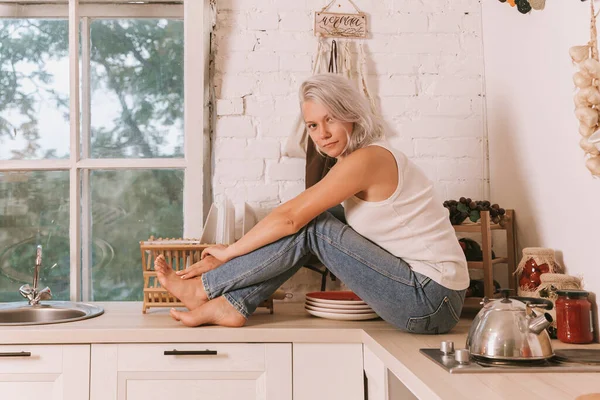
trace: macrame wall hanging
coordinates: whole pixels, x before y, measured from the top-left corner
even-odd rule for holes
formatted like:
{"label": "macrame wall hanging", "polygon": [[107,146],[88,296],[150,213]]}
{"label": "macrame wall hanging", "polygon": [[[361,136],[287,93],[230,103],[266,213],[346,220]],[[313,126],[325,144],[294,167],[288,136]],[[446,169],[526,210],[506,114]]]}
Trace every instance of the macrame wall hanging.
{"label": "macrame wall hanging", "polygon": [[579,68],[572,78],[577,89],[574,99],[575,105],[575,114],[579,122],[579,132],[582,137],[580,141],[580,147],[584,150],[586,159],[585,165],[595,177],[600,177],[600,123],[599,119],[600,105],[600,66],[597,39],[596,19],[597,15],[594,9],[594,2],[591,0],[590,35],[590,41],[585,45],[571,47],[569,52],[573,63]]}

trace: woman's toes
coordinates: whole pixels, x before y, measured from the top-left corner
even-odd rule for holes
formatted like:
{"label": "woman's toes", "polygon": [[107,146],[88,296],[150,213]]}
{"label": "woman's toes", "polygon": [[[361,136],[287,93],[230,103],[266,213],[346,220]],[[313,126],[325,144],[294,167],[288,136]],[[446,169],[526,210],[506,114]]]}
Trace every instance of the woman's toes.
{"label": "woman's toes", "polygon": [[171,310],[170,308],[170,314],[174,320],[179,321],[181,320],[180,313],[181,315],[181,312],[176,310],[177,309],[172,308]]}

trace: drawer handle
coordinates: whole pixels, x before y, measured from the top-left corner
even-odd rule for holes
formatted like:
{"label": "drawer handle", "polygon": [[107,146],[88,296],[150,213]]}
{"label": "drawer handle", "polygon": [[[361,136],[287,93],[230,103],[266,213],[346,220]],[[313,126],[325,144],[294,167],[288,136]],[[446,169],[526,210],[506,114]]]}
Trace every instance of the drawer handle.
{"label": "drawer handle", "polygon": [[31,352],[27,352],[21,351],[23,352],[4,352],[0,353],[0,357],[27,357],[31,356]]}
{"label": "drawer handle", "polygon": [[183,351],[173,350],[171,351],[164,351],[164,355],[217,355],[217,351],[215,350],[211,350],[191,351]]}

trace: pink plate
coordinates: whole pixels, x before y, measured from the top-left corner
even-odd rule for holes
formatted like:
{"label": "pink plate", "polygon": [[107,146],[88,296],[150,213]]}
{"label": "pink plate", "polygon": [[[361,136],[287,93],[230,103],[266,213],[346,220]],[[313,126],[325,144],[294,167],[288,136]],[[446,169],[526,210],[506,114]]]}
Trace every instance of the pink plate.
{"label": "pink plate", "polygon": [[366,304],[363,300],[358,297],[354,292],[350,291],[326,291],[324,292],[313,292],[306,294],[306,299],[320,303],[345,304]]}

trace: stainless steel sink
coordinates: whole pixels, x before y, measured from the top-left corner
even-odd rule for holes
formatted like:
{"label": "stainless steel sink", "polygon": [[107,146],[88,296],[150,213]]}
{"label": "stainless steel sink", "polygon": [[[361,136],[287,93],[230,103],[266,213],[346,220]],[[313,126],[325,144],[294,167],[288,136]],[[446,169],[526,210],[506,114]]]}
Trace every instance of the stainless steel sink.
{"label": "stainless steel sink", "polygon": [[17,302],[0,304],[0,326],[32,325],[62,323],[82,320],[95,317],[100,315],[104,312],[103,308],[93,305],[85,303],[61,301],[47,301],[34,305],[30,305],[26,302]]}

